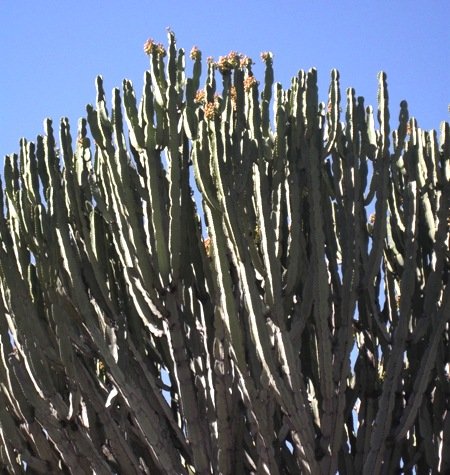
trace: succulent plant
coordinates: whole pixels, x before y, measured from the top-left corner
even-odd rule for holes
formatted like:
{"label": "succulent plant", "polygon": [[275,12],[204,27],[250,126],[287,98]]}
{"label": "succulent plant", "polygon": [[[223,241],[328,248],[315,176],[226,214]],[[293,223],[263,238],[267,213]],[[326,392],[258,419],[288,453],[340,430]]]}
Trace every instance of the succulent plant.
{"label": "succulent plant", "polygon": [[74,145],[68,119],[62,119],[57,140],[51,120],[44,121],[45,133],[34,143],[21,139],[19,153],[6,156],[0,210],[0,469],[6,473],[43,473],[260,474],[443,473],[450,472],[448,408],[449,299],[450,127],[443,121],[439,141],[435,132],[420,129],[402,101],[397,129],[392,127],[386,75],[380,72],[376,127],[373,109],[350,88],[342,105],[338,71],[332,70],[328,100],[319,102],[316,69],[298,72],[287,89],[274,82],[272,53],[262,53],[266,73],[260,87],[247,57],[234,52],[208,64],[204,86],[200,85],[202,66],[199,48],[191,49],[192,75],[185,72],[184,51],[176,47],[174,33],[168,32],[168,49],[149,39],[144,48],[150,60],[139,105],[132,84],[125,79],[122,90],[114,89],[109,113],[101,76],[96,81],[97,99],[79,123]]}

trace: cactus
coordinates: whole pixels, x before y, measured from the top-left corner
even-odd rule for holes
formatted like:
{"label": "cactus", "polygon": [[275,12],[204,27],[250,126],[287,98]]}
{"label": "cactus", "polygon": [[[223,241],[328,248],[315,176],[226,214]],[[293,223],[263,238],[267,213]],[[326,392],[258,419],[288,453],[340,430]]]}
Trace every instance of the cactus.
{"label": "cactus", "polygon": [[22,138],[18,155],[6,156],[0,206],[0,468],[6,473],[45,473],[260,474],[445,473],[450,470],[448,408],[450,145],[449,123],[442,122],[439,142],[435,131],[422,131],[402,100],[397,129],[391,126],[386,73],[379,73],[377,128],[372,108],[350,88],[342,100],[337,69],[332,71],[327,104],[319,101],[316,70],[300,71],[286,90],[274,80],[272,53],[262,53],[266,73],[261,86],[252,70],[252,60],[236,52],[208,61],[206,80],[201,86],[202,54],[195,46],[189,54],[194,66],[190,77],[186,71],[184,50],[177,48],[174,34],[169,31],[167,48],[149,39],[144,48],[150,59],[140,104],[130,80],[114,91],[109,113],[101,76],[96,79],[97,104],[88,106],[73,141],[68,119],[61,119],[58,143],[49,118],[35,144]]}

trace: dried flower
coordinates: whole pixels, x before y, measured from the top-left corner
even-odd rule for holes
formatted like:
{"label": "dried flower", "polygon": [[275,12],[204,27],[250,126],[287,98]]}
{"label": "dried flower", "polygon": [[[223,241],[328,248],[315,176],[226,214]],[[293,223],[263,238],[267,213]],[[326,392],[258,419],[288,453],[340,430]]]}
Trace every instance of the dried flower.
{"label": "dried flower", "polygon": [[148,55],[152,54],[153,50],[154,43],[153,39],[151,39],[149,38],[144,44],[144,52]]}
{"label": "dried flower", "polygon": [[244,88],[245,92],[250,92],[251,89],[258,84],[258,82],[254,76],[249,76],[244,79]]}
{"label": "dried flower", "polygon": [[267,62],[272,60],[273,58],[273,54],[271,52],[265,51],[267,52],[262,52],[261,55],[260,55],[263,62]]}
{"label": "dried flower", "polygon": [[164,47],[161,43],[155,43],[153,39],[148,39],[144,44],[144,52],[148,55],[154,54],[159,56],[161,57],[165,57],[166,55],[166,51]]}
{"label": "dried flower", "polygon": [[250,57],[246,56],[241,56],[240,63],[240,67],[242,68],[246,68],[252,65],[253,63],[252,59]]}
{"label": "dried flower", "polygon": [[213,120],[217,115],[217,111],[216,104],[215,102],[209,102],[205,104],[204,109],[205,118],[209,120]]}
{"label": "dried flower", "polygon": [[197,46],[193,46],[190,52],[190,58],[193,60],[201,60],[201,51],[199,50]]}
{"label": "dried flower", "polygon": [[155,49],[156,54],[160,56],[161,57],[165,57],[166,55],[166,51],[164,47],[161,43],[158,43],[156,46],[156,51]]}
{"label": "dried flower", "polygon": [[216,65],[221,73],[224,74],[230,72],[232,68],[228,61],[226,56],[220,56],[218,61],[216,64]]}
{"label": "dried flower", "polygon": [[231,51],[227,56],[228,61],[233,68],[234,66],[234,68],[239,66],[242,55],[234,51]]}
{"label": "dried flower", "polygon": [[221,73],[224,74],[228,73],[232,70],[239,67],[242,55],[232,50],[228,55],[224,56],[220,56],[218,61],[216,65]]}
{"label": "dried flower", "polygon": [[205,91],[203,90],[198,90],[196,93],[194,100],[195,103],[199,104],[204,103],[205,99]]}

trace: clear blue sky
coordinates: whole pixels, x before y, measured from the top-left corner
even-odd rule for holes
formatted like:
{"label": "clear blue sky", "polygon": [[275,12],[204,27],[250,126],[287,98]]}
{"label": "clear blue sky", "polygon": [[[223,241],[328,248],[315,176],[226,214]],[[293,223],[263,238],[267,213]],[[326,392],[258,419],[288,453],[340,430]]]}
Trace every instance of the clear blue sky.
{"label": "clear blue sky", "polygon": [[[448,105],[450,101],[450,0],[409,1],[399,0],[258,1],[212,0],[208,1],[80,0],[0,0],[0,59],[2,67],[0,97],[0,166],[4,155],[18,150],[18,140],[22,136],[32,140],[41,133],[43,118],[50,117],[57,123],[62,116],[69,117],[74,132],[78,118],[85,114],[85,105],[95,100],[94,78],[102,73],[109,94],[113,87],[120,86],[123,78],[131,78],[140,97],[143,73],[149,63],[141,48],[148,37],[166,43],[166,26],[176,33],[178,46],[189,50],[195,44],[202,50],[204,57],[224,55],[233,49],[247,54],[259,63],[259,52],[269,50],[274,53],[276,79],[287,87],[291,78],[300,69],[318,68],[321,100],[326,100],[330,69],[336,67],[341,73],[342,91],[351,86],[370,103],[375,104],[378,70],[387,71],[391,102],[391,116],[396,122],[399,102],[404,98],[408,101],[411,115],[415,116],[423,128],[438,128],[441,120],[449,120]],[[262,69],[259,65],[255,71],[260,80]]]}

